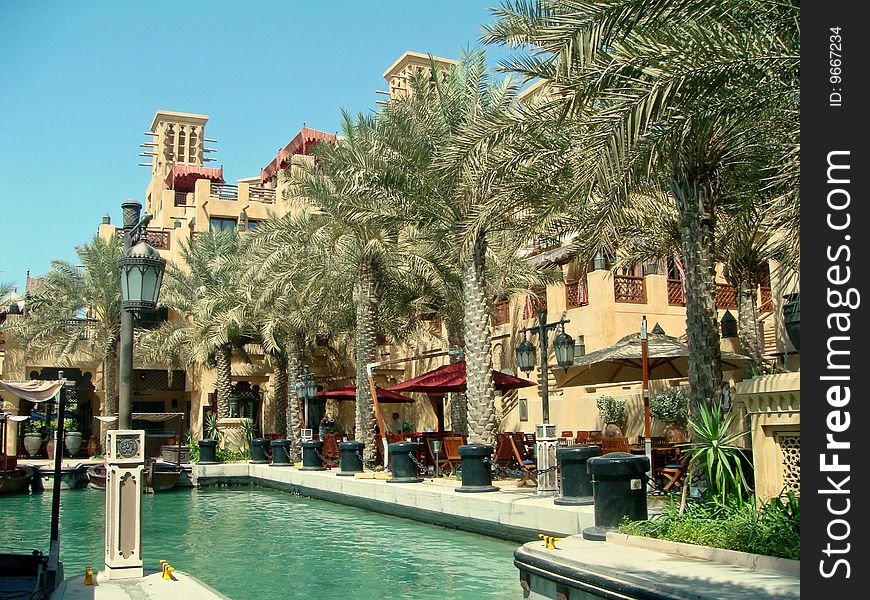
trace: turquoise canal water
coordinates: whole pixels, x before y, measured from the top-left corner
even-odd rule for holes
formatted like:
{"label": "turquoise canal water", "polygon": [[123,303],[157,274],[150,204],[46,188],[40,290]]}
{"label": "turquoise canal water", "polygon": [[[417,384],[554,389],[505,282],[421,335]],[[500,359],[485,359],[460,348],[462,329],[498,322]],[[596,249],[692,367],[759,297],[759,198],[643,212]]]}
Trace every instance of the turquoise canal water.
{"label": "turquoise canal water", "polygon": [[[520,599],[522,594],[512,554],[517,544],[257,487],[231,487],[171,491],[143,496],[143,555],[145,568],[157,568],[164,557],[176,568],[193,575],[230,598],[266,600],[288,598],[325,600],[342,599]],[[86,564],[102,571],[105,497],[101,490],[63,491],[61,501],[61,556],[67,576],[83,573]],[[0,497],[0,552],[48,549],[51,493]]]}

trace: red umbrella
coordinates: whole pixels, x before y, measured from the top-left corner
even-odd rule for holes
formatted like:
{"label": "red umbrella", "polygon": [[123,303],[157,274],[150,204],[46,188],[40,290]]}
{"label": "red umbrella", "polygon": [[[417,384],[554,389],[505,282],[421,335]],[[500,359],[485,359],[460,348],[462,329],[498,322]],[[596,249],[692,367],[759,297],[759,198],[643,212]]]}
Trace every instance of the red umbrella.
{"label": "red umbrella", "polygon": [[[434,394],[441,393],[461,392],[466,390],[466,364],[464,360],[456,363],[445,365],[412,379],[408,380],[387,388],[387,391],[405,391],[430,393]],[[496,389],[502,391],[534,386],[534,382],[519,378],[502,372],[492,371],[493,384]]]}
{"label": "red umbrella", "polygon": [[[322,390],[317,392],[317,396],[323,398],[341,400],[355,400],[356,396],[356,386],[347,386],[328,390]],[[414,399],[396,393],[383,388],[376,388],[378,400],[383,403],[413,403]]]}

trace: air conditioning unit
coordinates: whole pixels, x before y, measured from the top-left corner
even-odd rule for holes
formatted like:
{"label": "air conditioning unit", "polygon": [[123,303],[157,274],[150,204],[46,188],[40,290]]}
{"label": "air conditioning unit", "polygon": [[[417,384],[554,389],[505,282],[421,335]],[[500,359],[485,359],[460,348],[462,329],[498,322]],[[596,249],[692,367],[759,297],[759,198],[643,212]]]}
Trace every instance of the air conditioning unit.
{"label": "air conditioning unit", "polygon": [[313,429],[304,428],[302,429],[301,430],[301,437],[302,441],[308,441],[313,439]]}
{"label": "air conditioning unit", "polygon": [[549,439],[557,439],[556,430],[556,424],[537,424],[535,427],[536,440]]}

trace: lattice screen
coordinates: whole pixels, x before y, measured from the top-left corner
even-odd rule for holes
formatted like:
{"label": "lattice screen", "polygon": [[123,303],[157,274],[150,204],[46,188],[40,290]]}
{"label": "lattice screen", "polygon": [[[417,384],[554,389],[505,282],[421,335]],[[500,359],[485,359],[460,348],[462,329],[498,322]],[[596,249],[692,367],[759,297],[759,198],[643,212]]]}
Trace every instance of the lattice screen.
{"label": "lattice screen", "polygon": [[783,456],[782,471],[784,486],[784,491],[793,491],[800,494],[800,432],[784,432],[776,434],[776,440],[782,450]]}

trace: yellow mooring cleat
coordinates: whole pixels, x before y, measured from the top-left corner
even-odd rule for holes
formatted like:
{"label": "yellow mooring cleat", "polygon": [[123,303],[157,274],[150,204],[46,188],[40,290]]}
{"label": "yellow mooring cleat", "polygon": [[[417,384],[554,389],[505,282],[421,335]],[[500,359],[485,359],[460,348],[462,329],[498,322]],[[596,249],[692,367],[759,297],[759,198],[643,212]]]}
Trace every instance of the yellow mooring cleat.
{"label": "yellow mooring cleat", "polygon": [[557,549],[555,543],[556,542],[561,540],[563,538],[560,538],[543,534],[539,534],[539,538],[543,540],[547,549]]}
{"label": "yellow mooring cleat", "polygon": [[85,568],[84,585],[93,586],[94,584],[92,567],[89,565]]}

